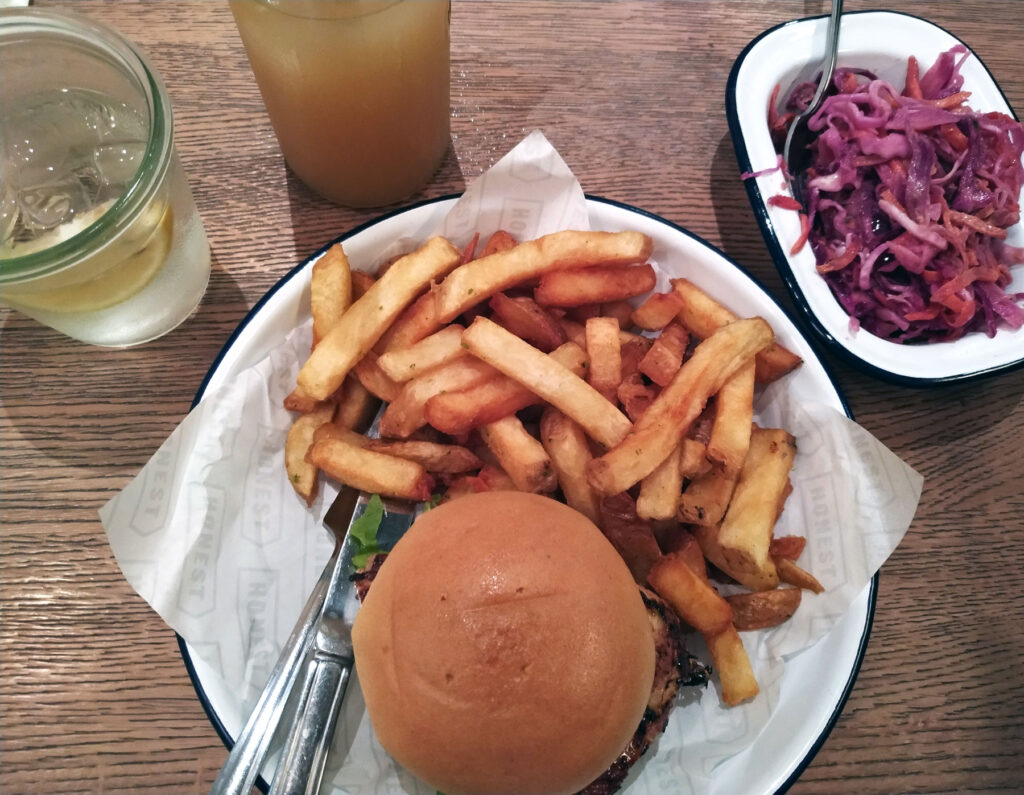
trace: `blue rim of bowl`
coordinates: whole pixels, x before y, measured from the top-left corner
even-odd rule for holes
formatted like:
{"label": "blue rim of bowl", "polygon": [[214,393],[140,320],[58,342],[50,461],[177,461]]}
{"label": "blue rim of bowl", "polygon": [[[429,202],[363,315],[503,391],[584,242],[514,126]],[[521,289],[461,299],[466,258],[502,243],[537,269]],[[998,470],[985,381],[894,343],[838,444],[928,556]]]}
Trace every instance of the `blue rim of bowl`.
{"label": "blue rim of bowl", "polygon": [[[401,207],[363,223],[340,235],[312,253],[275,283],[245,316],[222,347],[200,385],[190,407],[195,408],[203,397],[210,381],[226,355],[245,328],[255,319],[272,296],[311,262],[333,245],[400,214],[426,206],[459,198],[460,194],[449,194]],[[805,770],[827,739],[839,717],[851,693],[863,662],[872,629],[879,583],[879,572],[871,580],[865,620],[855,659],[844,687],[828,720],[810,748],[800,760],[783,783],[774,791],[773,795],[785,793]],[[704,245],[746,276],[789,317],[788,312],[754,275],[715,246],[696,234],[660,216],[628,204],[587,194],[586,201],[604,204],[631,212],[662,224]],[[202,707],[214,729],[228,750],[232,749],[235,741],[212,706],[194,666],[186,641],[180,634],[174,633],[188,675]],[[853,419],[853,415],[832,371],[824,360],[818,359],[847,416]],[[263,794],[269,791],[268,784],[260,774],[254,783]]]}
{"label": "blue rim of bowl", "polygon": [[[901,375],[869,363],[838,341],[818,318],[805,297],[786,255],[776,234],[767,210],[767,203],[754,179],[745,179],[744,185],[763,238],[777,270],[799,311],[797,320],[802,329],[809,329],[812,342],[816,340],[857,369],[873,377],[903,386],[919,388],[985,379],[1024,367],[1024,358],[985,369],[935,378],[925,378]],[[737,109],[736,86],[739,72],[750,51],[764,38],[783,28],[827,17],[826,14],[786,21],[765,30],[746,45],[734,62],[726,86],[726,113],[730,135],[741,174],[751,172],[752,167]],[[867,9],[844,13],[844,16],[884,13],[909,17],[937,28],[968,48],[974,58],[986,72],[1010,111],[1011,116],[1019,121],[1003,91],[989,69],[972,48],[951,32],[931,21],[910,13],[885,9]]]}

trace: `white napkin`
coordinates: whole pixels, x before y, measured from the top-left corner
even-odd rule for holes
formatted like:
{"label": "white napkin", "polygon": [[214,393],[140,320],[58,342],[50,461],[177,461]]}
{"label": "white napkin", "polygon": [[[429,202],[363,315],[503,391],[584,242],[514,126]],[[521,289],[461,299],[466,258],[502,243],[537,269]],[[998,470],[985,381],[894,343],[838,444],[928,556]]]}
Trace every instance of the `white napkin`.
{"label": "white napkin", "polygon": [[[283,472],[283,441],[293,416],[281,406],[309,349],[311,331],[307,313],[297,328],[262,360],[203,397],[132,482],[99,511],[113,552],[130,584],[187,643],[238,700],[238,715],[221,717],[229,727],[249,713],[334,543],[319,523],[338,490],[328,483],[311,510],[292,491]],[[713,767],[752,744],[777,703],[785,659],[809,647],[829,632],[899,542],[909,526],[921,493],[922,478],[858,425],[830,407],[794,399],[785,377],[758,396],[756,419],[764,426],[783,427],[794,433],[799,448],[792,476],[794,488],[776,532],[809,537],[802,562],[828,589],[820,596],[807,595],[794,618],[776,629],[742,634],[763,692],[751,702],[728,710],[720,705],[715,686],[685,698],[670,719],[666,733],[631,780],[628,792],[709,792]],[[436,231],[462,246],[478,231],[482,240],[501,227],[524,240],[564,228],[589,229],[586,200],[572,172],[540,131],[535,131],[467,189]],[[375,741],[357,686],[350,688],[323,791],[353,793],[433,792],[398,769]],[[675,275],[673,263],[655,263],[661,285]],[[384,257],[373,263],[354,263],[373,269]]]}

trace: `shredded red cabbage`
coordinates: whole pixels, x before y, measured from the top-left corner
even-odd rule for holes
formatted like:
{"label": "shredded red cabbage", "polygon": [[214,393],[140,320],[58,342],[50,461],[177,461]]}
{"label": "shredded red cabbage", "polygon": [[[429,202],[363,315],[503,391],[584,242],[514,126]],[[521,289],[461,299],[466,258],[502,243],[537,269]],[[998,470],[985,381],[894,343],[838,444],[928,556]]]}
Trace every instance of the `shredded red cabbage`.
{"label": "shredded red cabbage", "polygon": [[[1024,248],[1006,245],[1007,229],[1020,221],[1019,201],[1024,180],[1024,126],[1004,113],[977,113],[967,106],[960,67],[969,54],[962,44],[945,53],[921,76],[915,58],[910,57],[903,92],[866,70],[837,68],[828,97],[808,125],[818,135],[811,148],[812,165],[800,176],[810,228],[808,238],[823,277],[851,319],[851,329],[861,327],[880,337],[902,344],[953,340],[975,330],[993,336],[1001,325],[1018,330],[1024,325],[1024,293],[1007,293],[1011,267],[1024,263]],[[793,116],[806,108],[815,90],[812,82],[793,87],[780,115],[772,98],[768,122],[779,150]]]}

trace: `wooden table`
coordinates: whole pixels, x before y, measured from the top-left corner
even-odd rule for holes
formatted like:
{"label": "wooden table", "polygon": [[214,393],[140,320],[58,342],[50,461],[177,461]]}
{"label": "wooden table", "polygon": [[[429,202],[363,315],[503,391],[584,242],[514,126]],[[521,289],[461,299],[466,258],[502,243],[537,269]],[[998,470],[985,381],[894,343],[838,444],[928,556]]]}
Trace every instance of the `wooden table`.
{"label": "wooden table", "polygon": [[[194,694],[171,631],[127,585],[108,547],[96,510],[132,478],[189,409],[190,401],[217,352],[245,313],[284,273],[322,243],[378,214],[337,208],[313,195],[291,176],[282,161],[227,6],[223,3],[46,0],[38,5],[73,7],[119,29],[146,49],[167,83],[175,106],[178,147],[211,241],[214,267],[208,292],[195,317],[165,338],[135,349],[114,352],[80,345],[5,309],[0,317],[2,472],[1,789],[6,793],[205,793],[227,755]],[[1017,792],[1024,781],[1024,496],[1024,370],[972,384],[925,390],[895,387],[870,378],[828,356],[857,420],[926,477],[924,495],[910,533],[883,569],[870,645],[854,691],[826,743],[791,790],[798,793]],[[694,231],[746,266],[779,298],[787,300],[749,208],[738,174],[724,114],[725,81],[734,59],[750,39],[779,21],[828,11],[820,0],[748,0],[744,2],[455,2],[452,15],[452,152],[422,198],[457,192],[533,128],[542,128],[578,176],[585,190],[647,209]],[[1021,67],[1024,7],[1018,0],[901,2],[900,9],[929,18],[967,41],[998,78],[1012,107],[1024,113],[1024,71]],[[850,11],[887,4],[847,0]]]}

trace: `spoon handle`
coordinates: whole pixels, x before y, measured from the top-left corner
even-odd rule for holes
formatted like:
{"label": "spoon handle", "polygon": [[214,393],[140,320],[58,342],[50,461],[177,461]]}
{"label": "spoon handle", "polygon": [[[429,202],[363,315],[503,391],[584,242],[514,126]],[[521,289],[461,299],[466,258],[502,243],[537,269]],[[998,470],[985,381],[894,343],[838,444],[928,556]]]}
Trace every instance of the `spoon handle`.
{"label": "spoon handle", "polygon": [[839,19],[842,13],[843,0],[833,0],[826,35],[826,58],[822,66],[822,74],[814,96],[808,107],[809,110],[816,110],[822,101],[830,83],[836,66],[838,54],[838,43],[840,32]]}

